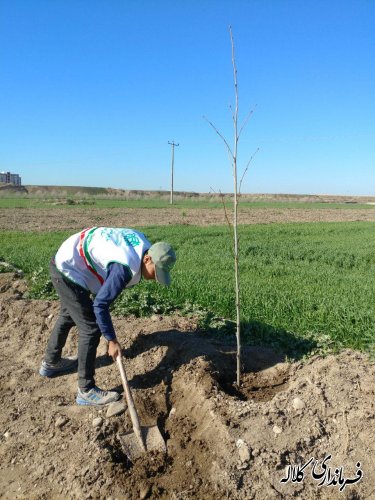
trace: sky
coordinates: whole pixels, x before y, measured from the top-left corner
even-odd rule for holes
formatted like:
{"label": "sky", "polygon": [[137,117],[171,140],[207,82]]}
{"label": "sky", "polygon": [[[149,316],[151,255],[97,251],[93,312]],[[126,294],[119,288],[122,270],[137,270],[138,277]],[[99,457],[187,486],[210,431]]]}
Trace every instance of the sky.
{"label": "sky", "polygon": [[19,173],[24,184],[91,186],[149,190],[170,189],[171,147],[168,142],[175,141],[174,190],[203,192],[233,190],[232,170],[224,143],[203,117],[207,117],[232,145],[234,136],[231,109],[235,103],[229,29],[232,25],[238,74],[239,122],[243,122],[250,110],[254,111],[240,138],[238,146],[238,175],[240,179],[247,163],[257,149],[242,184],[242,193],[274,193],[375,195],[375,0],[127,0],[0,0],[0,171]]}

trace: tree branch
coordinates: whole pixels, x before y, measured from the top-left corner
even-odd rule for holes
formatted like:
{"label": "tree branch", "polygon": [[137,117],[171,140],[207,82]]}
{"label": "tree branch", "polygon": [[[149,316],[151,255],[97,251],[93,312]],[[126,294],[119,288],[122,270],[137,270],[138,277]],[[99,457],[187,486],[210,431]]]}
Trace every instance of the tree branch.
{"label": "tree branch", "polygon": [[226,207],[223,193],[219,189],[219,193],[218,193],[211,187],[210,186],[211,191],[215,194],[220,194],[219,195],[220,197],[223,205],[225,216],[227,223],[230,228],[232,228],[232,224],[228,216]]}
{"label": "tree branch", "polygon": [[233,158],[233,154],[231,149],[228,143],[225,138],[218,130],[215,126],[207,117],[203,115],[203,119],[205,119],[211,126],[214,130],[224,142],[227,148],[231,158]]}
{"label": "tree branch", "polygon": [[239,139],[241,135],[243,130],[246,126],[250,118],[254,112],[257,106],[256,104],[254,108],[255,109],[250,110],[243,123],[241,127],[238,135],[238,139]]}
{"label": "tree branch", "polygon": [[243,174],[240,181],[239,188],[239,194],[241,194],[241,188],[242,182],[245,176],[251,162],[255,156],[259,151],[260,148],[257,148],[257,149],[251,157],[248,162],[246,166]]}
{"label": "tree branch", "polygon": [[[233,238],[233,227],[228,215],[227,210],[223,193],[219,189],[219,193],[217,193],[211,186],[210,188],[213,193],[218,194],[219,194],[219,195],[221,199],[223,206],[225,217],[227,223],[231,238]],[[233,245],[231,246],[232,256],[234,256],[234,250]]]}

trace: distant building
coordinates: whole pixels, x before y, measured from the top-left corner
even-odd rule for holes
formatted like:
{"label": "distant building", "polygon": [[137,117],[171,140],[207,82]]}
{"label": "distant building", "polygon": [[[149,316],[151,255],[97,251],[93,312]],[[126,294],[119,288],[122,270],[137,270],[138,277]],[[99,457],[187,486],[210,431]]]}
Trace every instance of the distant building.
{"label": "distant building", "polygon": [[9,172],[0,172],[0,182],[9,184],[13,184],[17,186],[20,186],[21,184],[21,178],[18,174],[14,174]]}

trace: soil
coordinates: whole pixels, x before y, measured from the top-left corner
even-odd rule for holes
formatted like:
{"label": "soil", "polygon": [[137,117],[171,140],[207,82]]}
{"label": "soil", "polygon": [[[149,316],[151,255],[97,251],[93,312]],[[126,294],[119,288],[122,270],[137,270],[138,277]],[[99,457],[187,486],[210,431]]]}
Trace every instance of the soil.
{"label": "soil", "polygon": [[[45,209],[27,208],[0,209],[0,229],[15,229],[26,231],[79,230],[85,227],[104,225],[114,227],[136,227],[152,225],[182,224],[203,226],[208,225],[223,225],[227,224],[224,211],[220,209],[179,209],[175,208],[167,209],[135,209],[131,208],[117,209],[108,209],[88,207],[55,208]],[[328,209],[256,208],[241,208],[239,212],[239,224],[259,224],[309,222],[326,222],[375,221],[375,209]]]}
{"label": "soil", "polygon": [[[128,499],[150,498],[161,499],[280,499],[293,497],[303,499],[375,499],[375,397],[375,365],[363,354],[347,350],[335,356],[316,357],[290,364],[282,354],[262,347],[243,347],[243,377],[241,387],[235,388],[235,345],[198,331],[194,320],[178,316],[142,318],[115,318],[114,323],[124,350],[125,363],[142,425],[157,424],[166,442],[167,454],[151,452],[131,463],[124,453],[117,437],[132,429],[128,412],[107,419],[105,410],[75,405],[76,374],[72,373],[50,379],[39,376],[38,371],[50,330],[58,313],[58,303],[25,299],[26,285],[15,273],[0,274],[0,432],[0,497],[7,499],[57,498]],[[122,390],[117,369],[106,354],[105,342],[98,347],[96,383],[104,388]],[[73,329],[64,351],[66,355],[76,353],[77,336]],[[93,419],[102,417],[102,424],[93,428]],[[307,467],[299,471],[291,466]]]}

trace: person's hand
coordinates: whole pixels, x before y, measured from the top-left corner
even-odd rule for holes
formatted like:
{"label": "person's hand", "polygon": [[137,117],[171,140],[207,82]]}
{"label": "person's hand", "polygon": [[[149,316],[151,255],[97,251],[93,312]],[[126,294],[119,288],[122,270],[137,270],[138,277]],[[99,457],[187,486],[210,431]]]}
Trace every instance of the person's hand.
{"label": "person's hand", "polygon": [[115,340],[110,340],[108,343],[108,355],[111,356],[114,361],[116,361],[117,356],[120,355],[121,357],[121,346],[117,339],[113,339]]}

